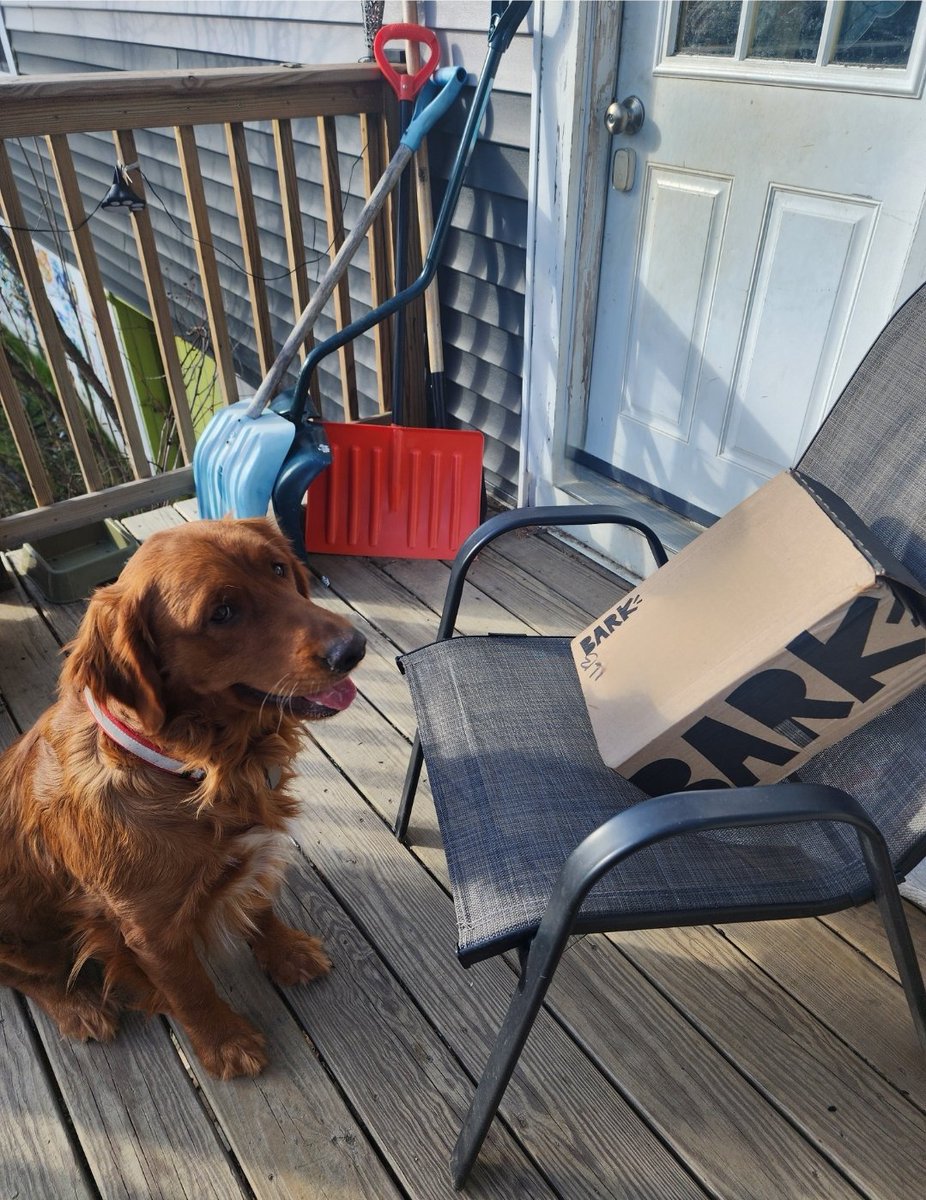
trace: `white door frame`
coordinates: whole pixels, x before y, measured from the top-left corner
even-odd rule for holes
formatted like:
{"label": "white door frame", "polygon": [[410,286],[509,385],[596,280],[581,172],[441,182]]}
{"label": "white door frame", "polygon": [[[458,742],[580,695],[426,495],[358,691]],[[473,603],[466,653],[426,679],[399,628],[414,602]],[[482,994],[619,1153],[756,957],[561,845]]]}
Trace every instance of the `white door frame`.
{"label": "white door frame", "polygon": [[[622,0],[582,3],[571,0],[542,0],[535,29],[526,303],[526,326],[518,503],[530,506],[594,501],[618,503],[629,514],[652,523],[669,548],[677,549],[697,533],[697,527],[623,487],[608,482],[583,469],[565,466],[563,453],[570,402],[588,385],[592,358],[604,218],[612,141],[604,126],[604,112],[615,96]],[[617,559],[629,573],[642,578],[655,565],[637,535],[621,530],[615,535],[590,534],[588,544],[610,558]]]}
{"label": "white door frame", "polygon": [[[619,0],[591,4],[557,0],[542,0],[535,29],[527,272],[520,504],[547,503],[546,486],[552,484],[554,443],[574,374],[573,354],[589,359],[600,258],[597,235],[603,224],[606,195],[605,181],[611,140],[595,112],[603,112],[613,97],[617,71],[616,54],[621,5]],[[588,264],[582,282],[592,313],[580,317],[576,300],[580,263]]]}

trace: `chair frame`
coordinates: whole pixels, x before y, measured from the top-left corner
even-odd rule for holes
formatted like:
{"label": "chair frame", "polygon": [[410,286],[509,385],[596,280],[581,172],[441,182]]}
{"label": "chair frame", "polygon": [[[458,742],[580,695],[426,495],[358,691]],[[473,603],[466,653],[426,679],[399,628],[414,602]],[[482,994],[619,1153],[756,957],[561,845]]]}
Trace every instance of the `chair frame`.
{"label": "chair frame", "polygon": [[[454,1188],[464,1187],[541,1005],[588,891],[608,872],[638,850],[680,834],[739,827],[810,822],[844,822],[856,828],[872,891],[853,899],[854,904],[876,899],[919,1041],[926,1049],[926,992],[885,840],[856,798],[835,787],[796,783],[678,793],[645,799],[606,821],[578,845],[564,864],[535,935],[518,946],[521,971],[518,986],[481,1077],[452,1154],[451,1169]],[[526,527],[562,527],[607,523],[635,527],[646,539],[659,567],[668,557],[654,530],[612,507],[583,505],[516,510],[497,515],[482,525],[463,543],[453,565],[436,641],[452,637],[468,569],[479,552],[501,534]],[[824,910],[809,906],[755,905],[734,912],[728,908],[698,912],[698,924],[815,915]],[[423,760],[420,737],[416,734],[395,827],[396,837],[405,839]],[[647,927],[681,925],[677,913],[647,917]],[[641,924],[628,921],[626,927],[638,928]]]}

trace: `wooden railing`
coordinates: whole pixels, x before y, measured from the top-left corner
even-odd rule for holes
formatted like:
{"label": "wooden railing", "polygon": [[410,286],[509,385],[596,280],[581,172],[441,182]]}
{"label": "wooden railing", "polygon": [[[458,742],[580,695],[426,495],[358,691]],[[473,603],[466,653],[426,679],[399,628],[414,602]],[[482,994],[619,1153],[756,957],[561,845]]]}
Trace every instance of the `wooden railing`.
{"label": "wooden railing", "polygon": [[[144,180],[145,162],[129,171],[132,188],[149,206],[123,215],[133,228],[138,264],[170,399],[178,467],[162,471],[146,454],[137,405],[133,402],[124,356],[114,326],[90,214],[100,195],[84,195],[68,135],[112,132],[114,163],[138,164],[138,130],[173,129],[189,227],[217,385],[226,404],[237,400],[239,387],[211,224],[213,213],[197,146],[196,126],[223,125],[240,234],[240,260],[247,274],[253,354],[263,374],[277,354],[264,275],[268,264],[261,246],[244,122],[271,122],[287,268],[290,274],[293,312],[297,316],[311,297],[292,121],[311,117],[317,121],[329,256],[333,257],[346,234],[335,117],[358,117],[365,195],[369,195],[386,162],[395,136],[395,110],[377,67],[358,64],[139,73],[82,74],[50,77],[22,77],[0,84],[0,211],[36,328],[68,438],[77,462],[85,494],[55,501],[55,488],[21,395],[14,368],[0,342],[0,400],[36,507],[0,518],[0,549],[111,514],[158,504],[191,492],[191,466],[195,435],[159,249]],[[86,288],[107,377],[108,403],[119,419],[126,481],[106,488],[91,412],[76,390],[65,336],[49,301],[8,146],[12,138],[20,148],[27,137],[46,149],[75,261]],[[370,302],[376,306],[391,293],[393,269],[388,206],[368,235]],[[374,330],[378,409],[389,411],[392,350],[387,326]],[[338,352],[343,420],[359,417],[353,348],[350,343]],[[330,305],[338,329],[350,323],[352,298],[346,276]],[[408,345],[411,354],[423,338],[411,321]],[[410,396],[407,411],[421,410],[422,397]],[[410,372],[411,385],[424,371]]]}

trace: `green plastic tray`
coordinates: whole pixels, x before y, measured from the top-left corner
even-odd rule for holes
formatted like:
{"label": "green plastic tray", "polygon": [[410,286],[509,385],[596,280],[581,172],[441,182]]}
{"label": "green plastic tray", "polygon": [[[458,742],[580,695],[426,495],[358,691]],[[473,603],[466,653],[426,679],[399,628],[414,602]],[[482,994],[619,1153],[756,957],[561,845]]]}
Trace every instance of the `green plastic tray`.
{"label": "green plastic tray", "polygon": [[79,529],[51,535],[23,545],[20,551],[19,566],[21,572],[31,579],[46,598],[53,603],[66,603],[86,598],[96,586],[116,578],[124,565],[140,544],[117,520],[105,519]]}

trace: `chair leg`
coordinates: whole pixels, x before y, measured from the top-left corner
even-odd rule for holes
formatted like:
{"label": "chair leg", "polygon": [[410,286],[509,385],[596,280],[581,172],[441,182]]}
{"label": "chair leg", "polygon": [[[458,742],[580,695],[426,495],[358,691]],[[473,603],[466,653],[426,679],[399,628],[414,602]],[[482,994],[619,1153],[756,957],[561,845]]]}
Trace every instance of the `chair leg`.
{"label": "chair leg", "polygon": [[464,1186],[494,1117],[542,1003],[563,950],[564,939],[536,938],[526,956],[526,962],[521,950],[522,975],[481,1077],[451,1156],[451,1173],[454,1189],[459,1190]]}
{"label": "chair leg", "polygon": [[416,731],[394,828],[394,834],[398,840],[403,841],[406,836],[412,809],[423,763],[423,754],[420,738],[420,734]]}
{"label": "chair leg", "polygon": [[870,876],[874,885],[876,901],[900,977],[916,1033],[922,1047],[926,1050],[926,990],[895,877],[886,851],[882,843],[863,837],[863,847]]}

